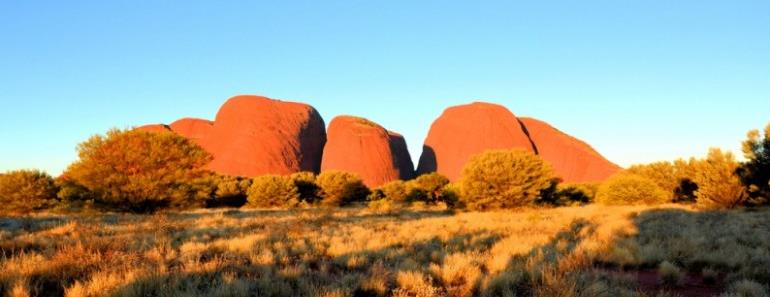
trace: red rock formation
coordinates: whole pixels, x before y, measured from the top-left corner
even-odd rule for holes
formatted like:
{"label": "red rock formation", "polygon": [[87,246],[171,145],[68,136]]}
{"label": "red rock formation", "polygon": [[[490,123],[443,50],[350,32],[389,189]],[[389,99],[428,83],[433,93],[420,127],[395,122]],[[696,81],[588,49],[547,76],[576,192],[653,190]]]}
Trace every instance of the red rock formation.
{"label": "red rock formation", "polygon": [[134,130],[144,131],[151,132],[164,132],[171,131],[170,127],[168,125],[162,124],[147,124],[149,125],[145,125],[134,128]]}
{"label": "red rock formation", "polygon": [[171,130],[178,134],[183,136],[195,142],[205,148],[207,147],[205,140],[209,135],[213,128],[213,122],[204,119],[188,118],[182,118],[170,124]]}
{"label": "red rock formation", "polygon": [[618,172],[621,168],[615,164],[607,160],[591,147],[591,146],[580,140],[562,132],[548,124],[542,121],[535,119],[522,117],[520,120],[534,143],[540,156],[551,164],[558,175],[566,182],[599,182],[604,180],[613,174]]}
{"label": "red rock formation", "polygon": [[229,99],[220,109],[213,126],[205,142],[214,159],[209,167],[218,173],[230,175],[250,177],[267,174],[289,174],[301,171],[319,172],[323,147],[326,141],[325,124],[319,113],[311,106],[300,103],[280,101],[258,96],[237,96]]}
{"label": "red rock formation", "polygon": [[338,116],[331,121],[328,130],[328,141],[324,150],[321,171],[332,170],[340,170],[358,174],[367,186],[374,188],[388,182],[402,178],[411,178],[414,170],[413,165],[407,151],[405,141],[401,135],[388,131],[380,125],[363,118],[348,116]]}
{"label": "red rock formation", "polygon": [[405,180],[411,179],[415,177],[415,173],[414,164],[409,153],[405,138],[402,135],[392,131],[388,131],[390,139],[391,151],[393,155],[397,162],[397,168],[399,168],[400,174],[400,179]]}
{"label": "red rock formation", "polygon": [[447,108],[444,112],[432,125],[425,141],[423,153],[420,159],[417,173],[422,174],[436,171],[444,175],[453,181],[459,179],[462,170],[468,160],[475,155],[491,149],[500,149],[521,148],[530,151],[534,151],[532,142],[523,131],[516,117],[507,108],[494,104],[477,102],[470,104]]}

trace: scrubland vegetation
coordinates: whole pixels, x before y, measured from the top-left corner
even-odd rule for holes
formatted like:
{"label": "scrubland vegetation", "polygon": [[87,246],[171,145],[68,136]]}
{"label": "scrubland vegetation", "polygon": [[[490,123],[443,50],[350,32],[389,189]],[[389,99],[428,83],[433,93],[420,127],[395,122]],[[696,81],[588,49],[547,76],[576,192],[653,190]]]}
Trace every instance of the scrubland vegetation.
{"label": "scrubland vegetation", "polygon": [[732,154],[713,148],[705,158],[635,165],[599,184],[566,184],[556,177],[549,164],[533,153],[517,150],[491,150],[475,156],[467,163],[460,180],[453,182],[436,172],[370,189],[352,172],[328,171],[318,174],[303,171],[289,176],[269,175],[250,178],[217,175],[205,168],[212,158],[195,143],[173,133],[113,130],[79,145],[79,159],[57,178],[36,170],[19,170],[0,174],[0,265],[0,291],[9,296],[617,296],[768,296],[770,283],[770,167],[770,125],[763,134],[752,130],[744,144],[745,161],[739,163]]}
{"label": "scrubland vegetation", "polygon": [[111,213],[84,215],[36,215],[1,220],[0,246],[3,252],[3,267],[0,271],[0,288],[10,296],[507,296],[701,296],[693,293],[726,294],[723,296],[766,296],[770,273],[770,214],[766,211],[697,211],[688,206],[611,206],[591,205],[581,207],[533,208],[487,212],[454,212],[450,210],[409,208],[396,212],[380,212],[361,207],[278,210],[227,209],[161,213],[150,215]]}

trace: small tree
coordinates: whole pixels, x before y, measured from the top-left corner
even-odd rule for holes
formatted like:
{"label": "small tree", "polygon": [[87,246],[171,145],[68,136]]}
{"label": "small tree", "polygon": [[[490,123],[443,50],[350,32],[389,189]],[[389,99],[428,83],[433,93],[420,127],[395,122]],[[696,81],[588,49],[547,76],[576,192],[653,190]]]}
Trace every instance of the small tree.
{"label": "small tree", "polygon": [[612,176],[599,187],[595,200],[600,203],[610,205],[630,205],[645,204],[649,205],[665,203],[671,201],[670,195],[662,189],[652,180],[642,176],[628,173],[620,173]]}
{"label": "small tree", "polygon": [[205,181],[210,172],[204,168],[211,160],[210,155],[197,145],[183,137],[171,132],[148,132],[136,130],[125,131],[115,129],[109,131],[105,136],[97,135],[82,143],[78,147],[79,159],[67,168],[65,175],[73,182],[87,189],[96,203],[113,208],[138,212],[151,211],[161,207],[173,207],[184,208],[202,205],[208,197],[200,188],[209,186]]}
{"label": "small tree", "polygon": [[410,196],[410,200],[421,201],[431,203],[435,203],[445,200],[443,199],[444,187],[451,182],[448,178],[438,173],[435,172],[421,175],[415,179],[408,182],[407,185],[407,190]]}
{"label": "small tree", "polygon": [[48,174],[38,170],[17,170],[0,174],[0,213],[11,213],[24,214],[50,207],[56,200],[57,189],[54,182],[53,178]]}
{"label": "small tree", "polygon": [[542,190],[548,188],[554,176],[551,166],[533,153],[521,150],[492,150],[473,157],[464,168],[461,183],[462,192],[461,201],[470,209],[494,209],[518,207],[530,204],[539,196]]}
{"label": "small tree", "polygon": [[740,179],[735,173],[739,165],[735,160],[732,154],[728,152],[723,152],[719,149],[713,147],[709,152],[707,158],[703,160],[697,161],[695,181],[699,187],[696,193],[698,205],[707,208],[732,208],[743,204],[746,200],[748,196]]}
{"label": "small tree", "polygon": [[213,180],[215,187],[215,191],[212,198],[207,205],[209,207],[220,207],[224,206],[231,207],[242,207],[247,201],[248,191],[252,184],[252,180],[248,178],[240,177],[217,175]]}
{"label": "small tree", "polygon": [[562,184],[560,179],[554,179],[549,187],[541,192],[540,196],[535,203],[557,206],[575,205],[586,204],[592,202],[598,190],[599,185],[594,183],[574,183]]}
{"label": "small tree", "polygon": [[321,204],[328,206],[343,206],[356,201],[365,201],[370,192],[357,175],[345,172],[332,170],[323,172],[316,178],[316,182],[320,189]]}
{"label": "small tree", "polygon": [[292,180],[288,176],[270,175],[265,175],[254,178],[251,186],[248,191],[248,207],[295,207],[299,205],[300,201],[300,196],[296,186]]}
{"label": "small tree", "polygon": [[298,190],[300,195],[300,199],[308,203],[316,203],[319,199],[319,193],[320,189],[316,182],[316,175],[312,172],[299,172],[291,175],[290,177],[296,186]]}
{"label": "small tree", "polygon": [[626,172],[644,177],[649,179],[656,183],[659,187],[668,193],[671,201],[676,202],[690,202],[694,201],[694,191],[697,190],[697,186],[692,180],[695,174],[693,166],[693,161],[687,161],[682,159],[678,159],[673,162],[664,161],[647,164],[640,164],[634,165],[627,169]]}
{"label": "small tree", "polygon": [[409,194],[408,187],[406,182],[400,180],[396,180],[383,185],[378,188],[373,190],[368,200],[374,201],[384,199],[395,202],[405,202],[409,199]]}
{"label": "small tree", "polygon": [[768,124],[764,131],[764,135],[760,135],[759,130],[753,130],[748,133],[747,140],[743,142],[743,151],[746,161],[739,166],[736,172],[744,185],[749,196],[751,203],[757,205],[770,203],[770,124]]}

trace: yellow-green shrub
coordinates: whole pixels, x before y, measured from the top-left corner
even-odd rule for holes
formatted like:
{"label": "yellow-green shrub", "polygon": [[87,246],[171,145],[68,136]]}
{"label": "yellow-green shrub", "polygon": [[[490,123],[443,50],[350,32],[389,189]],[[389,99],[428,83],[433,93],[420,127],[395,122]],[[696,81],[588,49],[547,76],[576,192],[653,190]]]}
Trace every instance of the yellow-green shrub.
{"label": "yellow-green shrub", "polygon": [[247,201],[248,191],[252,183],[252,179],[242,177],[224,176],[218,176],[214,179],[215,185],[215,191],[213,199],[208,205],[210,207],[224,206],[237,207],[243,206]]}
{"label": "yellow-green shrub", "polygon": [[172,132],[150,132],[135,130],[122,130],[112,129],[105,135],[96,135],[78,146],[79,159],[68,167],[64,174],[75,183],[87,189],[94,201],[100,205],[122,210],[127,210],[139,212],[150,211],[163,207],[187,208],[203,205],[210,193],[200,190],[211,185],[203,182],[210,172],[204,168],[212,158],[209,154],[193,142]]}
{"label": "yellow-green shrub", "polygon": [[252,207],[296,207],[300,202],[300,196],[296,186],[290,177],[275,175],[265,175],[254,178],[248,192],[248,201],[247,206]]}
{"label": "yellow-green shrub", "polygon": [[626,173],[621,173],[613,176],[608,179],[599,187],[595,200],[599,203],[613,205],[657,204],[669,202],[671,197],[654,182],[647,178],[637,175]]}
{"label": "yellow-green shrub", "polygon": [[764,128],[764,136],[757,130],[751,130],[747,136],[747,140],[743,142],[743,152],[746,162],[742,163],[737,172],[749,195],[751,204],[760,205],[770,203],[770,123]]}
{"label": "yellow-green shrub", "polygon": [[321,204],[328,206],[343,206],[355,201],[365,201],[370,192],[357,175],[351,173],[331,170],[323,172],[317,176],[316,183],[320,188]]}
{"label": "yellow-green shrub", "polygon": [[713,147],[709,152],[707,158],[702,160],[698,160],[695,166],[696,172],[694,181],[698,184],[698,189],[696,193],[698,205],[705,208],[731,208],[742,205],[748,197],[744,187],[739,178],[735,173],[739,165],[730,152],[723,152],[719,149]]}
{"label": "yellow-green shrub", "polygon": [[576,205],[589,203],[593,201],[598,190],[599,184],[593,183],[578,183],[562,184],[557,182],[557,180],[552,180],[551,186],[541,192],[541,196],[536,202],[540,204],[546,204],[558,206]]}
{"label": "yellow-green shrub", "polygon": [[409,197],[409,192],[408,187],[406,182],[400,180],[396,180],[383,185],[373,190],[369,197],[369,201],[383,200],[387,200],[395,202],[406,202]]}
{"label": "yellow-green shrub", "polygon": [[408,182],[407,185],[407,189],[409,196],[409,200],[416,201],[423,201],[429,203],[435,203],[445,200],[443,199],[444,187],[450,182],[448,178],[438,173],[435,172],[421,175],[415,179]]}
{"label": "yellow-green shrub", "polygon": [[682,159],[678,159],[673,162],[666,161],[656,162],[648,164],[640,164],[634,165],[627,169],[626,172],[648,178],[654,182],[669,195],[671,201],[676,202],[691,202],[695,200],[694,193],[698,188],[692,181],[695,175],[694,159],[687,161]]}
{"label": "yellow-green shrub", "polygon": [[461,183],[462,192],[461,200],[468,209],[493,209],[517,207],[533,203],[543,189],[548,188],[554,176],[551,166],[533,153],[521,150],[492,150],[473,157],[464,168]]}
{"label": "yellow-green shrub", "polygon": [[27,213],[52,206],[56,199],[57,190],[52,177],[46,173],[36,170],[17,170],[0,174],[0,205],[0,213]]}
{"label": "yellow-green shrub", "polygon": [[319,200],[319,193],[320,189],[316,182],[316,175],[312,172],[299,172],[291,175],[290,177],[296,186],[300,195],[300,199],[308,203],[313,203]]}

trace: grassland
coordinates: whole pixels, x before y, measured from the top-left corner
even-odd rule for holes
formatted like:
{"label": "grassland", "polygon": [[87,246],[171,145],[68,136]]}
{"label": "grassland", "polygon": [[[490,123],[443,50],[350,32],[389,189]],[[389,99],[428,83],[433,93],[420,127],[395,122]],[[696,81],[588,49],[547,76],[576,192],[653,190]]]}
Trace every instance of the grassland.
{"label": "grassland", "polygon": [[594,206],[463,213],[437,209],[407,209],[383,214],[362,208],[287,210],[207,210],[146,215],[117,214],[41,215],[0,219],[0,289],[8,296],[421,296],[703,296],[765,296],[770,279],[770,214],[769,210],[699,212],[683,206],[635,207]]}

